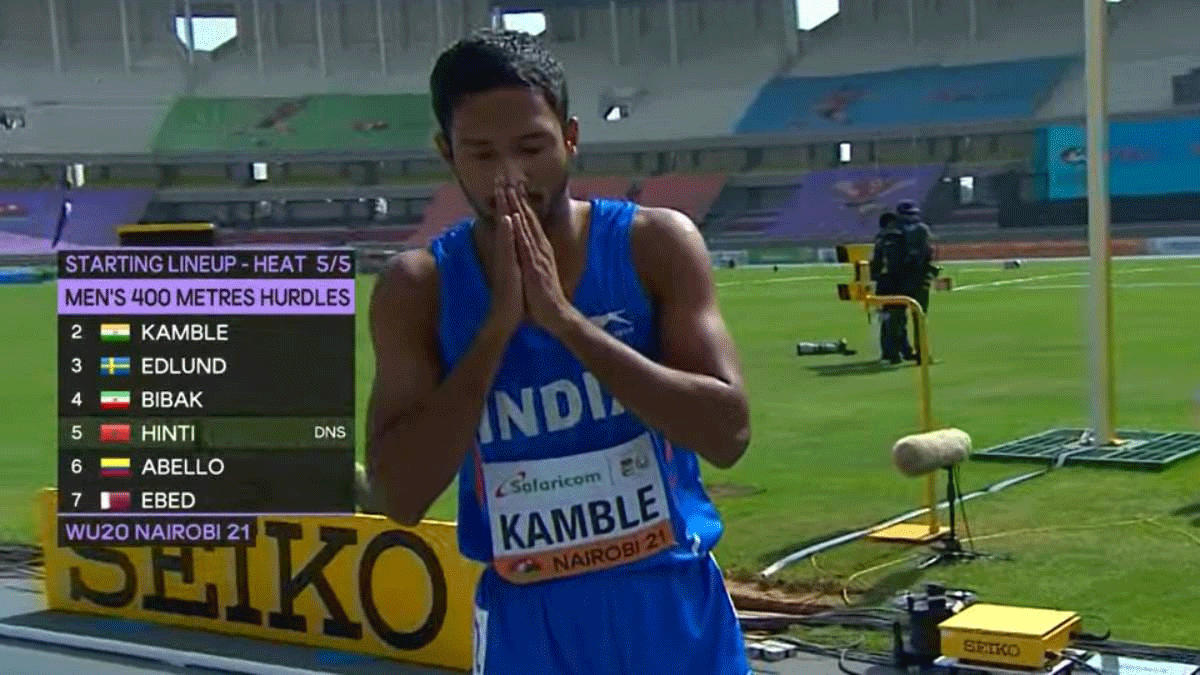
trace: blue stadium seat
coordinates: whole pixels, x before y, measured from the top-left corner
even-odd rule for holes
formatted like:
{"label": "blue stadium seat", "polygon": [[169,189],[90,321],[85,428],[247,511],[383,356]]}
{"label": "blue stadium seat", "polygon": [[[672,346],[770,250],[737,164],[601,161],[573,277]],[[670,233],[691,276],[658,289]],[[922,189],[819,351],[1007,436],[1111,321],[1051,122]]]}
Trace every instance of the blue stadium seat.
{"label": "blue stadium seat", "polygon": [[745,134],[816,130],[880,128],[1007,119],[1031,117],[1054,86],[1061,81],[1076,57],[1054,57],[1011,62],[949,67],[936,66],[907,68],[893,71],[828,77],[776,77],[764,86],[735,129],[736,133]]}

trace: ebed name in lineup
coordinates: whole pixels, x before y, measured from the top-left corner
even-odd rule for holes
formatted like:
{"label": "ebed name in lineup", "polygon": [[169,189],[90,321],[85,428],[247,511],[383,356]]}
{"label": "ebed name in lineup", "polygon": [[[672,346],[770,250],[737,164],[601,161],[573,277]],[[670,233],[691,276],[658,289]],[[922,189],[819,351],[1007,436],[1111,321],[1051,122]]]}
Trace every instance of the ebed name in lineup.
{"label": "ebed name in lineup", "polygon": [[65,547],[76,546],[123,547],[159,546],[215,547],[252,546],[257,542],[257,519],[252,516],[181,516],[173,517],[133,516],[125,518],[83,518],[69,514],[59,514],[59,545]]}

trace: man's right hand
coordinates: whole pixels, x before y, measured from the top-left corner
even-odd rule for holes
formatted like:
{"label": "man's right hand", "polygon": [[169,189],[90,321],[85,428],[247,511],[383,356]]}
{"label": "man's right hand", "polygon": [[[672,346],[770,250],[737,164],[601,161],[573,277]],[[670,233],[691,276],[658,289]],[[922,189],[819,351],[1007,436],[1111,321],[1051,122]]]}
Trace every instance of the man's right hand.
{"label": "man's right hand", "polygon": [[491,285],[492,303],[489,320],[493,327],[507,337],[511,336],[525,318],[526,312],[522,280],[516,251],[515,226],[512,216],[515,205],[509,203],[504,185],[498,182],[496,192],[497,216],[495,227],[492,256]]}

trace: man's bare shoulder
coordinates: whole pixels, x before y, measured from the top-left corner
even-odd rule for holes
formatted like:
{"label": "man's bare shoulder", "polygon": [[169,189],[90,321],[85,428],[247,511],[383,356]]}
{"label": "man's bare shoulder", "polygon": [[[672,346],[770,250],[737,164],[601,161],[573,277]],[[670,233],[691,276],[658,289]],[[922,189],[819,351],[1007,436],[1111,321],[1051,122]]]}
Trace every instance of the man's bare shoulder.
{"label": "man's bare shoulder", "polygon": [[635,263],[644,276],[670,275],[672,266],[702,260],[708,265],[708,250],[698,227],[689,216],[675,209],[658,207],[639,207],[631,224],[631,241]]}
{"label": "man's bare shoulder", "polygon": [[[371,302],[373,315],[393,317],[395,321],[410,320],[430,316],[436,306],[438,290],[438,267],[432,254],[427,248],[415,248],[396,254],[387,261],[378,275]],[[426,309],[429,313],[415,313],[394,310],[410,310],[417,307]]]}
{"label": "man's bare shoulder", "polygon": [[632,222],[632,232],[636,244],[666,243],[688,239],[699,234],[699,229],[689,216],[675,209],[660,207],[642,207],[637,209]]}

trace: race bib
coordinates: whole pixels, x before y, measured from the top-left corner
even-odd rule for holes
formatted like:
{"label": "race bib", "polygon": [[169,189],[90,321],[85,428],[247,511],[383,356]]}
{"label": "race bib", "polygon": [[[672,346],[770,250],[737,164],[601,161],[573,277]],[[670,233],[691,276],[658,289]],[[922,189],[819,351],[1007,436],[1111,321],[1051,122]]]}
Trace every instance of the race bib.
{"label": "race bib", "polygon": [[614,567],[655,555],[676,542],[660,467],[649,433],[613,448],[562,458],[483,464],[483,470],[493,546],[493,566],[502,577],[514,583],[530,583]]}

